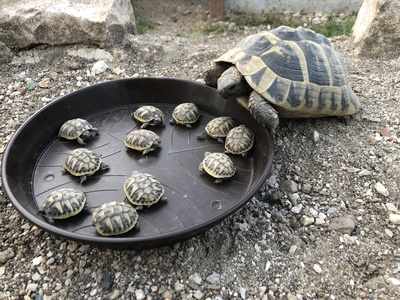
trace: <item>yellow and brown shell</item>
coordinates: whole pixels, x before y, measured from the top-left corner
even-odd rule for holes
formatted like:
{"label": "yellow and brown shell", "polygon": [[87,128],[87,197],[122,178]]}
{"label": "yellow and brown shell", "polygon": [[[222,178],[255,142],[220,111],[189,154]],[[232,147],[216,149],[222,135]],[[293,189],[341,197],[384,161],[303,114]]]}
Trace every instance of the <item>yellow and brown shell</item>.
{"label": "yellow and brown shell", "polygon": [[39,210],[46,214],[46,216],[52,219],[65,219],[77,215],[85,206],[86,202],[86,198],[85,193],[79,190],[68,188],[63,188],[58,190],[54,191],[48,196],[44,200],[42,208]]}
{"label": "yellow and brown shell", "polygon": [[[220,117],[213,118],[210,122],[209,121],[205,127],[205,133],[209,136],[213,138],[218,140],[221,143],[223,143],[225,138],[230,130],[236,126],[236,124],[234,120],[230,117],[224,116]],[[204,132],[197,134],[197,137],[201,139],[204,138]]]}
{"label": "yellow and brown shell", "polygon": [[165,120],[163,112],[158,108],[154,106],[149,105],[145,105],[140,107],[131,115],[135,118],[135,119],[142,123],[141,129],[145,129],[148,125],[155,126],[159,125],[163,125],[165,124]]}
{"label": "yellow and brown shell", "polygon": [[164,193],[164,188],[162,184],[152,175],[147,173],[143,173],[138,171],[134,171],[130,177],[125,180],[124,187],[124,191],[126,196],[131,203],[135,205],[142,206],[150,206],[154,204],[159,201],[162,197]]}
{"label": "yellow and brown shell", "polygon": [[193,103],[182,103],[175,107],[173,111],[172,116],[173,118],[169,121],[173,124],[179,124],[184,125],[189,128],[192,128],[192,124],[196,123],[198,120],[200,116],[200,111],[197,106]]}
{"label": "yellow and brown shell", "polygon": [[234,154],[241,155],[246,158],[248,152],[252,147],[254,143],[254,134],[252,130],[242,124],[230,130],[225,140],[225,148],[229,153]]}
{"label": "yellow and brown shell", "polygon": [[83,148],[78,148],[68,153],[64,164],[61,170],[62,174],[68,172],[75,176],[81,177],[81,183],[86,180],[86,176],[90,176],[97,172],[100,168],[103,169],[107,169],[110,167],[102,162],[101,155],[97,154],[90,150]]}
{"label": "yellow and brown shell", "polygon": [[229,156],[223,153],[215,152],[211,153],[209,152],[205,152],[203,161],[200,163],[199,168],[200,174],[206,172],[213,177],[216,178],[215,183],[220,183],[225,180],[235,175],[236,169],[232,161]]}
{"label": "yellow and brown shell", "polygon": [[115,201],[105,203],[99,207],[94,211],[92,216],[94,225],[98,233],[103,236],[110,236],[119,235],[127,232],[137,225],[138,218],[138,214],[136,210],[129,204],[123,203],[124,202],[119,203]]}
{"label": "yellow and brown shell", "polygon": [[80,118],[76,118],[67,121],[60,127],[58,136],[70,140],[77,140],[79,144],[83,145],[85,144],[84,140],[98,135],[99,130],[91,125],[87,120]]}
{"label": "yellow and brown shell", "polygon": [[334,50],[326,37],[311,30],[299,27],[294,29],[283,25],[270,31],[263,31],[247,37],[236,46],[214,61],[218,63],[230,63],[235,65],[251,87],[273,105],[278,112],[280,117],[314,117],[351,115],[357,113],[360,108],[360,103],[358,98],[350,87],[346,68],[339,54]]}
{"label": "yellow and brown shell", "polygon": [[159,136],[153,132],[149,130],[145,129],[141,129],[132,131],[126,136],[125,141],[125,146],[128,148],[139,151],[144,155],[156,149],[160,145],[161,141]]}

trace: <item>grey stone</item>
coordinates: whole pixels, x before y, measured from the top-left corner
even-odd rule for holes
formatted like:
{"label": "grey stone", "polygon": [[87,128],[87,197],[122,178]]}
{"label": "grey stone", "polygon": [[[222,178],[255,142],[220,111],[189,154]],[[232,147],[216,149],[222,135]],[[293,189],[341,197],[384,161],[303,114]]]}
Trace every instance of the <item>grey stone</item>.
{"label": "grey stone", "polygon": [[280,186],[280,190],[283,192],[290,193],[296,193],[298,190],[297,183],[292,180],[286,180],[282,182]]}
{"label": "grey stone", "polygon": [[212,284],[215,284],[219,282],[220,280],[220,274],[214,272],[210,275],[206,277],[206,281]]}
{"label": "grey stone", "polygon": [[0,15],[0,39],[5,43],[8,48],[22,49],[42,44],[51,45],[90,44],[108,47],[119,44],[129,35],[136,33],[135,19],[132,5],[129,0],[108,0],[95,2],[88,0],[71,1],[65,0],[56,1],[44,0],[3,0],[1,4]]}
{"label": "grey stone", "polygon": [[9,49],[5,43],[1,42],[0,43],[0,64],[12,62],[11,61],[13,57],[13,54],[10,49]]}
{"label": "grey stone", "polygon": [[15,255],[14,251],[13,250],[9,248],[4,251],[0,252],[0,263],[4,264],[6,262],[10,259],[14,257]]}
{"label": "grey stone", "polygon": [[381,57],[384,49],[385,57],[397,58],[399,53],[398,50],[400,46],[400,29],[398,25],[400,22],[400,1],[369,0],[365,0],[360,9],[355,23],[352,30],[352,34],[354,45],[356,55],[372,57]]}
{"label": "grey stone", "polygon": [[328,230],[337,231],[344,234],[351,234],[351,233],[355,228],[355,224],[354,220],[349,217],[340,217],[338,218],[332,219],[332,220],[328,227]]}

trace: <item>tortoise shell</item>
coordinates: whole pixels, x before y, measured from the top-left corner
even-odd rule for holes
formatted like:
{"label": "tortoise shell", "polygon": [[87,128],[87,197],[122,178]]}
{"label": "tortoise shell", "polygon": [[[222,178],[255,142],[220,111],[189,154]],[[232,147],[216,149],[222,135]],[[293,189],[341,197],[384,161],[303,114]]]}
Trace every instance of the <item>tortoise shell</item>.
{"label": "tortoise shell", "polygon": [[142,123],[141,129],[145,129],[148,125],[155,126],[159,125],[163,125],[165,124],[164,115],[162,111],[158,108],[150,105],[146,105],[138,108],[132,115],[135,119]]}
{"label": "tortoise shell", "polygon": [[235,127],[231,130],[229,132],[225,140],[225,148],[229,153],[234,154],[241,155],[246,158],[247,152],[251,149],[254,143],[254,134],[252,130],[242,124],[242,125]]}
{"label": "tortoise shell", "polygon": [[[236,126],[236,124],[234,120],[230,117],[222,116],[223,117],[218,117],[213,119],[209,122],[207,124],[205,127],[205,133],[209,136],[213,138],[218,140],[221,143],[223,143],[225,138],[230,130]],[[203,138],[204,133],[201,133],[196,136],[199,138]]]}
{"label": "tortoise shell", "polygon": [[67,121],[61,126],[59,132],[58,136],[70,140],[77,140],[79,144],[83,145],[85,144],[84,140],[97,136],[99,130],[91,125],[87,120],[80,118],[76,118]]}
{"label": "tortoise shell", "polygon": [[193,103],[182,103],[175,107],[175,108],[172,114],[173,119],[169,120],[173,124],[179,124],[184,125],[189,128],[192,128],[192,124],[196,123],[198,120],[200,116],[200,111],[197,106]]}
{"label": "tortoise shell", "polygon": [[124,186],[124,190],[125,194],[130,202],[135,205],[142,206],[149,206],[154,204],[160,200],[164,193],[164,189],[161,183],[151,174],[134,171],[130,177],[125,180]]}
{"label": "tortoise shell", "polygon": [[199,168],[200,174],[206,172],[213,177],[216,178],[215,183],[220,183],[225,180],[235,175],[236,169],[232,161],[229,156],[223,153],[215,152],[214,153],[206,152],[204,155],[204,160],[200,163]]}
{"label": "tortoise shell", "polygon": [[137,225],[138,218],[138,214],[136,210],[130,205],[122,202],[120,203],[114,201],[105,203],[99,207],[94,211],[92,216],[94,225],[98,233],[103,236],[110,236],[119,235],[127,232]]}
{"label": "tortoise shell", "polygon": [[85,181],[87,176],[93,175],[95,173],[100,169],[107,169],[110,167],[102,162],[101,155],[95,153],[90,150],[83,148],[77,148],[67,154],[67,157],[63,166],[61,170],[62,174],[68,172],[75,176],[81,177],[81,183]]}
{"label": "tortoise shell", "polygon": [[350,87],[346,68],[339,54],[335,52],[327,38],[311,30],[299,27],[294,29],[283,25],[270,31],[263,31],[247,37],[236,46],[215,60],[215,64],[234,64],[250,86],[275,107],[281,117],[315,117],[352,115],[359,111],[360,103],[358,98]]}
{"label": "tortoise shell", "polygon": [[86,202],[86,197],[84,192],[75,189],[67,188],[63,188],[58,190],[54,191],[48,196],[44,199],[43,205],[40,211],[44,212],[49,219],[65,219],[76,215],[84,209]]}
{"label": "tortoise shell", "polygon": [[139,151],[141,151],[143,155],[144,155],[154,150],[158,147],[161,142],[160,138],[158,135],[151,131],[146,129],[141,129],[132,131],[126,136],[125,141],[125,146],[128,148],[133,149]]}

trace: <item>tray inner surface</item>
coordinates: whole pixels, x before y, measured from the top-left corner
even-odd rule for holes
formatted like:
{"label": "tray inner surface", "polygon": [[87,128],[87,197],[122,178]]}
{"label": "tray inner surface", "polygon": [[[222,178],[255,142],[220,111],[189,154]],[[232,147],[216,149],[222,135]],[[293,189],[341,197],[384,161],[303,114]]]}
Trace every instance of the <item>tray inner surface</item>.
{"label": "tray inner surface", "polygon": [[[85,236],[99,236],[92,224],[91,212],[103,203],[110,201],[127,201],[123,189],[124,180],[135,170],[151,173],[164,185],[167,201],[158,203],[139,212],[140,231],[133,229],[122,237],[151,237],[196,226],[223,213],[231,208],[244,197],[251,187],[255,161],[251,150],[247,158],[234,155],[230,155],[237,169],[234,177],[216,185],[213,178],[207,174],[200,175],[198,167],[206,151],[215,152],[225,151],[223,145],[212,139],[200,140],[196,138],[196,134],[204,130],[205,125],[215,116],[203,111],[200,119],[191,130],[183,126],[170,124],[171,114],[176,104],[156,103],[148,103],[159,108],[165,113],[166,126],[147,127],[161,137],[161,147],[145,155],[133,150],[126,149],[124,143],[125,135],[132,130],[140,128],[141,124],[131,117],[131,113],[145,103],[139,103],[104,111],[86,118],[89,122],[100,130],[100,136],[87,142],[84,147],[102,155],[103,162],[111,166],[109,170],[96,173],[88,178],[86,182],[80,184],[79,179],[69,174],[61,175],[61,168],[68,152],[81,146],[76,142],[57,138],[51,142],[39,159],[35,167],[32,185],[36,206],[41,207],[44,200],[53,190],[66,187],[80,189],[86,193],[89,210],[66,220],[56,220],[52,226]],[[37,217],[42,218],[39,212]]]}

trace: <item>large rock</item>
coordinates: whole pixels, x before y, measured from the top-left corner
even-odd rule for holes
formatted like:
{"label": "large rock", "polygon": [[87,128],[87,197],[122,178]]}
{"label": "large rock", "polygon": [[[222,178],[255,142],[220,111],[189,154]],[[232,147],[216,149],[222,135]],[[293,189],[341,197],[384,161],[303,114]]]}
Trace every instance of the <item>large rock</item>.
{"label": "large rock", "polygon": [[371,57],[379,57],[385,54],[385,57],[396,58],[400,56],[399,48],[400,50],[400,13],[400,1],[390,0],[364,0],[364,1],[360,9],[355,23],[353,27],[352,33],[356,55],[359,55]]}
{"label": "large rock", "polygon": [[133,9],[130,0],[104,0],[100,1],[84,0],[60,0],[56,1],[50,0],[0,0],[0,41],[4,42],[9,48],[19,49],[26,48],[41,44],[53,45],[76,44],[92,44],[107,47],[121,43],[127,35],[136,33],[135,19]]}

